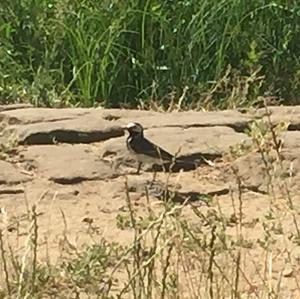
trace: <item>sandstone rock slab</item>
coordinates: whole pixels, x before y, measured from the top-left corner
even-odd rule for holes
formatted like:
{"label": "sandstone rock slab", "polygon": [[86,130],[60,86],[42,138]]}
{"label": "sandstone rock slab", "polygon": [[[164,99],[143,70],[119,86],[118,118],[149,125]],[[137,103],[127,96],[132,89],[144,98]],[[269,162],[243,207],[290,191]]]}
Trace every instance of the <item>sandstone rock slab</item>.
{"label": "sandstone rock slab", "polygon": [[[204,127],[194,127],[190,128],[172,127],[154,128],[145,131],[145,137],[150,139],[151,141],[160,146],[172,154],[176,155],[179,160],[190,161],[200,161],[204,158],[213,160],[221,156],[230,149],[228,148],[240,142],[249,140],[245,134],[235,132],[232,128],[215,126],[210,128]],[[100,155],[105,159],[109,159],[117,163],[121,163],[132,166],[136,165],[134,156],[127,150],[126,143],[126,136],[104,142],[100,149]],[[147,166],[143,169],[150,169]]]}
{"label": "sandstone rock slab", "polygon": [[13,109],[3,109],[1,115],[5,116],[10,124],[23,124],[23,125],[36,123],[51,122],[66,120],[71,119],[75,119],[81,116],[89,113],[89,109],[79,108],[63,108],[59,109],[43,108],[37,108],[31,107],[33,108]]}
{"label": "sandstone rock slab", "polygon": [[300,130],[298,131],[287,131],[282,134],[281,134],[280,138],[282,139],[283,143],[283,147],[286,148],[292,149],[295,148],[300,148]]}
{"label": "sandstone rock slab", "polygon": [[139,122],[146,128],[161,127],[171,127],[176,126],[188,128],[188,127],[209,126],[228,126],[233,128],[237,131],[242,132],[255,117],[255,116],[248,114],[244,114],[236,110],[214,111],[209,112],[197,111],[176,112],[165,113],[150,111],[115,109],[83,108],[63,108],[59,109],[43,108],[29,108],[25,109],[18,109],[2,111],[1,115],[6,116],[8,119],[10,124],[28,124],[60,121],[74,119],[79,119],[84,116],[117,122],[117,124],[125,124],[132,121]]}
{"label": "sandstone rock slab", "polygon": [[19,168],[14,164],[10,163],[6,161],[0,160],[0,184],[6,184],[8,185],[13,184],[17,184],[29,181],[32,178],[27,175],[23,174]]}
{"label": "sandstone rock slab", "polygon": [[[263,193],[269,193],[272,188],[278,193],[287,191],[283,189],[283,183],[286,182],[286,187],[291,191],[295,191],[300,190],[299,182],[300,180],[300,148],[289,149],[284,149],[281,154],[282,155],[281,160],[278,160],[276,152],[273,152],[263,158],[259,152],[253,152],[241,157],[234,161],[231,167],[235,169],[237,174],[241,179],[243,185],[255,191],[256,190]],[[229,179],[230,175],[233,180],[234,176],[229,168],[228,171],[224,171],[224,175]]]}
{"label": "sandstone rock slab", "polygon": [[130,110],[131,111],[117,110],[110,113],[115,116],[114,117],[119,119],[124,124],[131,122],[138,122],[142,124],[144,128],[178,127],[186,128],[199,127],[206,127],[223,126],[232,128],[238,132],[243,132],[248,126],[251,121],[255,119],[254,116],[241,113],[235,110],[220,111],[208,112],[196,111],[176,112],[166,113],[142,111]]}
{"label": "sandstone rock slab", "polygon": [[100,159],[97,153],[93,152],[89,146],[84,144],[76,145],[60,144],[62,145],[49,145],[31,146],[25,149],[22,153],[22,157],[24,161],[34,161],[35,163],[37,175],[48,179],[57,183],[66,184],[71,184],[78,183],[85,180],[102,180],[112,178],[116,176],[110,164]]}
{"label": "sandstone rock slab", "polygon": [[97,117],[92,117],[89,115],[85,115],[75,119],[62,120],[53,122],[41,122],[24,125],[20,125],[10,126],[9,130],[11,130],[17,137],[20,144],[43,144],[66,143],[90,143],[105,140],[112,138],[121,136],[125,133],[122,127],[115,124]]}
{"label": "sandstone rock slab", "polygon": [[[270,112],[270,119],[272,123],[277,124],[281,122],[285,122],[289,123],[289,127],[287,128],[290,130],[300,130],[300,106],[271,106],[273,107],[268,107],[268,111]],[[260,110],[259,108],[255,114],[256,118],[261,118],[265,121],[268,121],[267,112],[265,108],[261,108]]]}

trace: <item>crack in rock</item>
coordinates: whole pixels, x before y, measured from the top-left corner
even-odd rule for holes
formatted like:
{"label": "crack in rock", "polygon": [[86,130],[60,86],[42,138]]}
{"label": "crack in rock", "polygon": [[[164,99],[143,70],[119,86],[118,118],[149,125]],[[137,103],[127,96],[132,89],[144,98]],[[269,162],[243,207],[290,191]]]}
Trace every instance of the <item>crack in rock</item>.
{"label": "crack in rock", "polygon": [[300,131],[300,123],[296,124],[298,123],[294,124],[289,124],[287,130],[290,131]]}
{"label": "crack in rock", "polygon": [[40,132],[31,134],[23,139],[19,141],[19,144],[24,145],[22,144],[33,145],[51,144],[62,143],[69,143],[73,144],[78,143],[90,143],[102,141],[122,136],[124,135],[124,130],[120,128],[120,129],[111,130],[105,131],[103,130],[87,132],[82,132],[75,130],[54,130],[50,132]]}
{"label": "crack in rock", "polygon": [[[54,182],[55,183],[63,185],[73,185],[86,181],[99,181],[107,179],[108,178],[94,177],[93,178],[81,176],[77,176],[75,177],[50,177],[49,180]],[[113,175],[109,178],[112,179],[119,177],[118,173]]]}
{"label": "crack in rock", "polygon": [[20,103],[21,104],[16,104],[4,105],[0,105],[0,112],[4,111],[8,111],[21,109],[32,108],[33,106],[34,105],[23,103],[24,104]]}
{"label": "crack in rock", "polygon": [[229,124],[231,123],[225,124],[195,124],[182,124],[169,125],[155,126],[145,127],[145,130],[149,129],[166,128],[180,128],[184,129],[195,128],[204,128],[221,127],[225,127],[233,129],[235,132],[240,133],[244,133],[245,130],[248,129],[252,121],[246,121],[248,122],[235,123]]}
{"label": "crack in rock", "polygon": [[15,194],[19,194],[24,193],[24,189],[20,188],[3,188],[5,189],[0,189],[0,195],[6,194],[8,195]]}

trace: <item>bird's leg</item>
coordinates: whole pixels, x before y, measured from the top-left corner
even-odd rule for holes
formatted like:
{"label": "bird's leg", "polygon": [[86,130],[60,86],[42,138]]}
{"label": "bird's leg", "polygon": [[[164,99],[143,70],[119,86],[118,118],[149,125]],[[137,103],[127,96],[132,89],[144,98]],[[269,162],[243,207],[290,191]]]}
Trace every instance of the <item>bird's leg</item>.
{"label": "bird's leg", "polygon": [[156,178],[157,171],[155,169],[153,176],[151,185],[155,182]]}
{"label": "bird's leg", "polygon": [[142,167],[142,162],[138,162],[138,166],[136,174],[138,175],[140,173],[141,165]]}

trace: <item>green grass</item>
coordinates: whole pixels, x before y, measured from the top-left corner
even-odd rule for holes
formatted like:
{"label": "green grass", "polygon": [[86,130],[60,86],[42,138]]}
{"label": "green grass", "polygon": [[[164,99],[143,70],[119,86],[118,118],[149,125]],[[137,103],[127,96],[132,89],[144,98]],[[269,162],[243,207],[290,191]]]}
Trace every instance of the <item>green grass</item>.
{"label": "green grass", "polygon": [[211,0],[196,1],[190,0],[173,1],[137,0],[128,1],[56,0],[5,0],[0,3],[0,96],[2,102],[28,101],[40,106],[56,106],[75,105],[86,106],[103,105],[107,107],[135,107],[139,105],[147,108],[152,101],[166,107],[172,102],[178,102],[186,85],[188,89],[181,101],[181,107],[191,107],[222,108],[254,105],[258,103],[260,96],[274,96],[276,100],[289,104],[297,104],[300,87],[300,64],[299,60],[300,42],[300,5],[298,1],[276,0],[271,1]]}

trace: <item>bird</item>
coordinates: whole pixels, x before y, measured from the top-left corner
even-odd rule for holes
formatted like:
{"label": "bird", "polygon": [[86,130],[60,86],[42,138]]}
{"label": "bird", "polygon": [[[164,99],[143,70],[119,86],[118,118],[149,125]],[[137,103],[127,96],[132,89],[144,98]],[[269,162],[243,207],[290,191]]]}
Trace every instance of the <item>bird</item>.
{"label": "bird", "polygon": [[171,163],[175,161],[175,157],[167,151],[156,145],[149,140],[144,137],[144,131],[143,126],[139,123],[135,122],[131,122],[125,127],[129,133],[129,136],[127,137],[126,144],[129,151],[134,154],[139,163],[136,174],[139,174],[141,167],[143,163],[152,163],[164,165],[162,164],[166,163]]}

